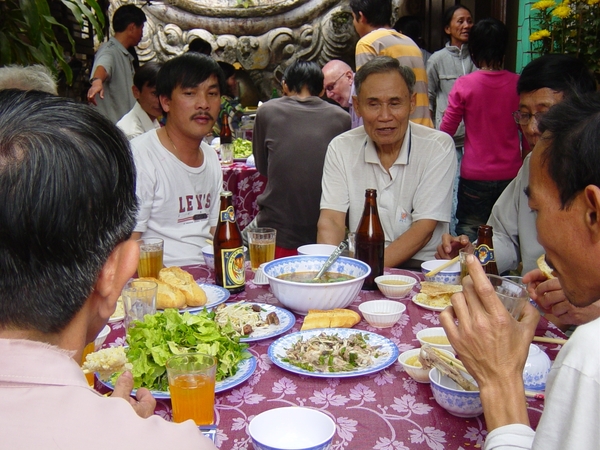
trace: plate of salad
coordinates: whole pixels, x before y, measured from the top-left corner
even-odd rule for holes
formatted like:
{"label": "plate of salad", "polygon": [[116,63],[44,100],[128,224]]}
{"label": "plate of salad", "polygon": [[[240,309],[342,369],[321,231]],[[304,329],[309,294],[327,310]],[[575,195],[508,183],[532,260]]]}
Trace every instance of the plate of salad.
{"label": "plate of salad", "polygon": [[375,373],[392,365],[398,357],[399,351],[396,345],[390,340],[375,333],[345,328],[331,328],[300,331],[281,337],[271,344],[268,350],[268,356],[275,365],[293,373],[315,377],[340,378],[359,376]]}
{"label": "plate of salad", "polygon": [[236,138],[233,142],[233,146],[234,160],[237,161],[245,161],[252,153],[252,142],[248,140],[240,138]]}
{"label": "plate of salad", "polygon": [[[204,353],[213,355],[218,359],[215,392],[221,392],[243,383],[251,376],[256,367],[256,360],[248,350],[248,344],[239,342],[239,338],[230,333],[223,332],[214,320],[214,312],[204,310],[194,314],[187,312],[181,313],[176,309],[169,309],[152,315],[146,315],[143,322],[138,322],[127,331],[127,345],[126,352],[129,362],[133,365],[132,372],[134,380],[134,388],[147,387],[156,398],[170,398],[165,364],[167,359],[176,354],[187,353]],[[116,375],[108,382],[102,382],[112,390]]]}

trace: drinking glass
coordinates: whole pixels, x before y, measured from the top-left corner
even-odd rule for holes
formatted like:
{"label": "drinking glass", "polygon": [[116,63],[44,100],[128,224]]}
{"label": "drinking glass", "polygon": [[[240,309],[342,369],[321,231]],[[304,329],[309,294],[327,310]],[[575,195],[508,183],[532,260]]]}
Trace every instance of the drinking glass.
{"label": "drinking glass", "polygon": [[152,315],[156,313],[156,299],[158,286],[156,282],[143,280],[132,280],[126,284],[122,292],[122,297],[125,315],[124,322],[126,330],[134,320],[143,321],[145,315],[148,314]]}
{"label": "drinking glass", "polygon": [[145,239],[140,239],[137,241],[140,247],[140,257],[138,265],[138,277],[149,277],[158,278],[160,270],[163,268],[163,262],[164,240],[157,238],[147,238]]}
{"label": "drinking glass", "polygon": [[470,247],[463,248],[459,250],[459,257],[461,273],[460,274],[460,279],[462,282],[462,279],[468,275],[468,268],[466,259],[467,255],[472,254],[470,255],[474,254],[474,249],[472,246],[468,246]]}
{"label": "drinking glass", "polygon": [[221,144],[220,150],[221,156],[221,164],[224,165],[231,165],[233,162],[234,157],[233,144]]}
{"label": "drinking glass", "polygon": [[509,312],[516,320],[520,319],[523,310],[526,304],[529,300],[529,296],[525,287],[507,279],[491,274],[487,274],[487,276],[495,290],[498,297]]}
{"label": "drinking glass", "polygon": [[248,237],[251,266],[252,270],[255,272],[261,264],[275,260],[276,230],[272,228],[253,228],[248,231]]}
{"label": "drinking glass", "polygon": [[215,390],[216,358],[209,355],[198,353],[193,353],[173,356],[166,361],[166,367],[173,412],[173,421],[178,423],[191,419],[199,426],[214,424],[214,404]]}

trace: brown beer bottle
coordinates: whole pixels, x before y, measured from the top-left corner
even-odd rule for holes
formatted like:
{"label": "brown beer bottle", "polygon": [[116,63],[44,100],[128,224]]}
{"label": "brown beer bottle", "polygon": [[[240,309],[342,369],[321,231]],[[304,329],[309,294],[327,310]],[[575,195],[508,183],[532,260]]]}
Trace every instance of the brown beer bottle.
{"label": "brown beer bottle", "polygon": [[355,241],[355,257],[369,265],[371,269],[371,272],[364,282],[363,289],[368,290],[376,290],[377,286],[374,280],[378,276],[383,275],[384,261],[385,235],[379,218],[376,199],[378,192],[374,189],[367,189],[365,193],[365,201],[363,213],[356,232]]}
{"label": "brown beer bottle", "polygon": [[233,205],[233,194],[229,191],[221,192],[220,199],[219,218],[216,229],[214,239],[215,274],[216,284],[223,287],[233,294],[241,292],[245,290],[245,259],[243,245],[242,236],[235,218],[235,213]]}
{"label": "brown beer bottle", "polygon": [[475,251],[475,255],[479,260],[485,272],[489,274],[499,275],[497,265],[495,260],[493,244],[493,230],[492,226],[486,225],[481,225],[478,229],[478,233],[477,246]]}
{"label": "brown beer bottle", "polygon": [[229,123],[229,116],[225,110],[222,114],[222,119],[220,133],[220,141],[221,145],[224,144],[232,144],[232,132]]}

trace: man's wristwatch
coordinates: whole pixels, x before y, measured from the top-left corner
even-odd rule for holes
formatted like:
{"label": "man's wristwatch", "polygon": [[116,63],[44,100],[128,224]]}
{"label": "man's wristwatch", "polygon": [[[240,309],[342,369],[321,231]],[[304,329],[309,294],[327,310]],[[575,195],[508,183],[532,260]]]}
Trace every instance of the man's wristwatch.
{"label": "man's wristwatch", "polygon": [[95,78],[90,79],[90,84],[94,84],[92,83],[96,80],[101,80],[102,82],[101,78],[97,77],[93,77]]}

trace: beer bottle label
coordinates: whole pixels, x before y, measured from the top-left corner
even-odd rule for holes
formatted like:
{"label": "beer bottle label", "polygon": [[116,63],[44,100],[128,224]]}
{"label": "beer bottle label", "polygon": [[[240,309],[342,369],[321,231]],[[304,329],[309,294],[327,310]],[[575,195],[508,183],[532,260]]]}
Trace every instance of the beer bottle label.
{"label": "beer bottle label", "polygon": [[494,260],[494,250],[485,244],[481,244],[483,245],[478,246],[476,250],[477,256],[482,266],[486,266],[489,262]]}
{"label": "beer bottle label", "polygon": [[229,206],[224,210],[220,212],[220,221],[223,222],[229,222],[234,223],[235,221],[235,214],[233,206]]}
{"label": "beer bottle label", "polygon": [[245,258],[242,246],[237,248],[229,249],[221,249],[221,255],[223,279],[223,287],[227,289],[236,288],[245,285]]}

